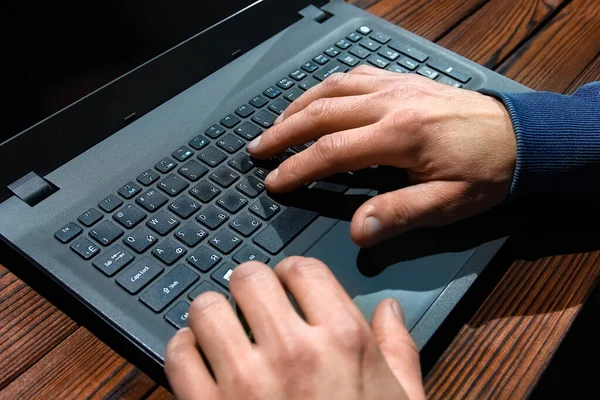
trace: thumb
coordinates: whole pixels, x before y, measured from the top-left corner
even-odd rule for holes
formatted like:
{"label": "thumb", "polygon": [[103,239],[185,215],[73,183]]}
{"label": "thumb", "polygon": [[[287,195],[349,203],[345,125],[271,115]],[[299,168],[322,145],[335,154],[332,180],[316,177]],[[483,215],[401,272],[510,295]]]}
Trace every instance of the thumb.
{"label": "thumb", "polygon": [[396,300],[389,299],[381,302],[375,311],[372,318],[371,327],[380,348],[388,365],[406,392],[409,399],[413,400],[426,398],[422,380],[419,353],[414,342],[405,326],[403,313],[402,309]]}
{"label": "thumb", "polygon": [[469,188],[468,183],[464,182],[440,181],[432,181],[403,188],[376,196],[363,204],[355,213],[351,225],[351,234],[354,241],[361,247],[367,247],[414,228],[448,224],[467,216],[479,212],[478,207],[471,204],[476,198],[467,195]]}

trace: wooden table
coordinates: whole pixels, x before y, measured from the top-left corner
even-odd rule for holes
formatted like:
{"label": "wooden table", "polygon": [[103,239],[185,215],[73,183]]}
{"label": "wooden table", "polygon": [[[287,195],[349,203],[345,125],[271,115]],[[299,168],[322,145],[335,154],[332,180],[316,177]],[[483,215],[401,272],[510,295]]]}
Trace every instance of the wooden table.
{"label": "wooden table", "polygon": [[[581,309],[600,274],[600,240],[589,240],[591,235],[566,227],[556,230],[556,222],[572,218],[572,212],[554,208],[548,210],[537,229],[521,230],[515,234],[505,253],[510,261],[481,301],[476,302],[471,317],[461,321],[448,343],[426,370],[425,383],[429,398],[521,398],[529,395]],[[354,4],[537,90],[571,93],[581,84],[600,79],[600,0],[351,0]],[[173,396],[59,311],[0,265],[0,399],[71,398],[165,399]],[[561,246],[568,240],[583,243],[584,247]]]}

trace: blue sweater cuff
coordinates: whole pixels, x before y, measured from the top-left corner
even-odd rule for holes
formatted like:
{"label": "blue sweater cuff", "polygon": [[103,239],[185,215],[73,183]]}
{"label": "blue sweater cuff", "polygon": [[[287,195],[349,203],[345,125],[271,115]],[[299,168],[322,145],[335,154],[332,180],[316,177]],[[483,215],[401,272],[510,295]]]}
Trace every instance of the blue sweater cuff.
{"label": "blue sweater cuff", "polygon": [[511,187],[511,197],[532,193],[579,194],[600,193],[600,185],[597,180],[600,175],[600,81],[584,86],[571,96],[545,92],[510,93],[484,89],[479,92],[493,96],[501,100],[508,109],[516,136],[517,148],[517,159],[515,172]]}

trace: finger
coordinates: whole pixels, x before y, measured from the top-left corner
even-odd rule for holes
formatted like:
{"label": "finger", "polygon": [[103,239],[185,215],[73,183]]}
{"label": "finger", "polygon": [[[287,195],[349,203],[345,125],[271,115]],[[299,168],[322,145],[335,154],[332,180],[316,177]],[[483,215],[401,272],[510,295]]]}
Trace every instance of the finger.
{"label": "finger", "polygon": [[349,321],[362,321],[366,324],[362,315],[351,299],[325,264],[316,259],[301,257],[288,257],[279,263],[274,269],[275,273],[286,288],[291,293],[302,312],[307,322],[312,325],[346,326]]}
{"label": "finger", "polygon": [[230,288],[231,292],[242,311],[255,339],[256,343],[260,346],[271,344],[276,345],[280,340],[298,332],[303,327],[304,323],[293,307],[279,280],[271,268],[259,262],[249,262],[236,267],[230,279]]}
{"label": "finger", "polygon": [[248,149],[255,158],[268,158],[281,153],[290,147],[303,144],[316,139],[326,134],[332,133],[373,124],[382,118],[385,112],[385,107],[373,107],[373,99],[368,95],[317,99],[301,111],[290,116],[282,123],[277,124],[249,144]]}
{"label": "finger", "polygon": [[165,358],[165,371],[170,385],[176,397],[181,400],[189,400],[200,398],[211,400],[219,399],[217,386],[214,380],[210,374],[197,348],[196,339],[192,331],[188,328],[184,328],[178,332],[169,342],[166,349]]}
{"label": "finger", "polygon": [[407,393],[409,398],[413,400],[426,398],[423,388],[419,355],[417,348],[405,325],[403,313],[399,304],[394,299],[389,299],[381,302],[376,309],[373,315],[371,323],[371,328],[388,365],[404,389]]}
{"label": "finger", "polygon": [[231,370],[231,366],[241,359],[245,359],[253,350],[251,343],[239,319],[230,304],[223,295],[215,292],[206,292],[197,297],[192,303],[190,307],[189,325],[193,332],[201,349],[206,357],[218,381],[220,377],[225,377]]}
{"label": "finger", "polygon": [[411,186],[376,196],[366,202],[355,212],[351,224],[351,235],[353,239],[359,246],[367,247],[409,230],[420,227],[446,225],[468,216],[474,215],[485,210],[484,202],[478,201],[476,195],[469,193],[469,184],[465,182],[439,181],[432,181]]}

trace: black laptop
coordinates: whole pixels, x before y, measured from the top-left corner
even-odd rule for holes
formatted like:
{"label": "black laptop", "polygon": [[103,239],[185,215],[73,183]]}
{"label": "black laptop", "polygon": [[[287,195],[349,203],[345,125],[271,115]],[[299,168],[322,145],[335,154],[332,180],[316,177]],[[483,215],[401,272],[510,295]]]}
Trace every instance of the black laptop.
{"label": "black laptop", "polygon": [[308,255],[325,261],[368,319],[380,300],[393,296],[405,307],[407,325],[419,348],[424,346],[504,243],[507,237],[483,236],[463,243],[453,227],[412,232],[370,249],[358,249],[349,236],[349,222],[354,210],[369,197],[407,184],[403,171],[380,165],[313,183],[292,194],[276,196],[264,191],[263,178],[276,164],[311,145],[296,146],[275,159],[260,162],[249,157],[245,146],[270,126],[293,100],[335,72],[346,72],[363,63],[402,74],[414,73],[442,83],[470,90],[485,88],[518,91],[529,89],[342,1],[281,0],[177,1],[165,3],[144,1],[42,4],[32,14],[23,8],[20,18],[30,31],[12,43],[8,96],[14,104],[4,118],[0,142],[0,221],[1,253],[0,262],[156,380],[164,382],[162,369],[166,343],[186,322],[189,303],[204,291],[218,291],[229,297],[228,279],[237,264],[255,259],[273,266],[288,255]]}

